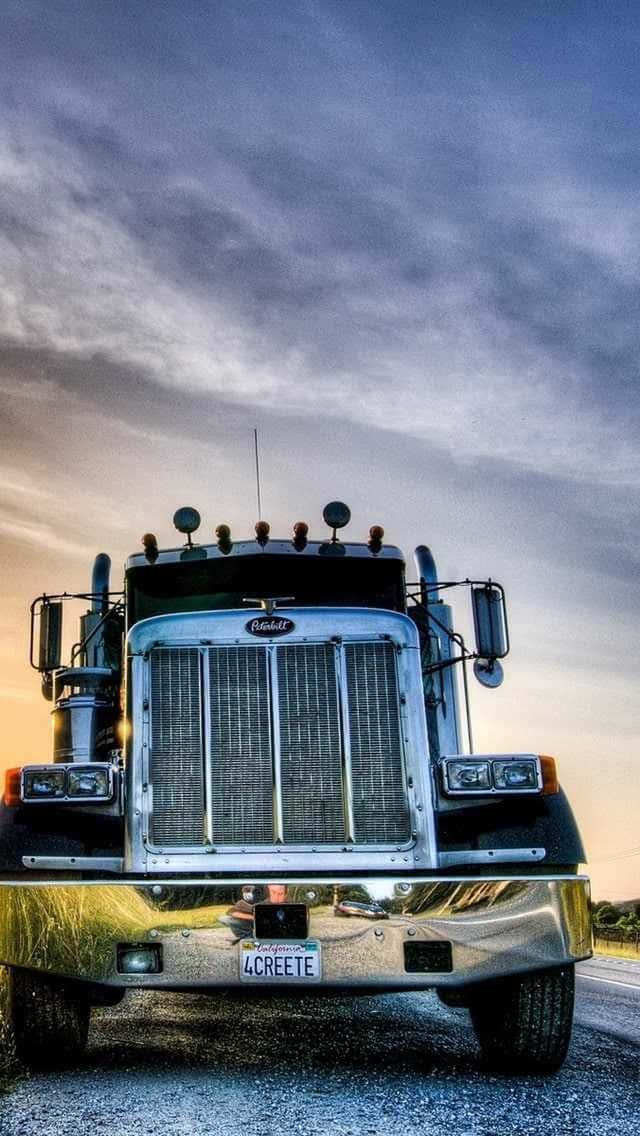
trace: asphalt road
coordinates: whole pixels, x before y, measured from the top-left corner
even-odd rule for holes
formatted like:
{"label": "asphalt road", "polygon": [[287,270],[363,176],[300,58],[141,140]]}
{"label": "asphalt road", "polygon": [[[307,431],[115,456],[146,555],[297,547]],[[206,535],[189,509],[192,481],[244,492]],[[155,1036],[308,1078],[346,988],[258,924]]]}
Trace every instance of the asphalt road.
{"label": "asphalt road", "polygon": [[172,1133],[176,1136],[308,1136],[361,1136],[450,1133],[454,1136],[550,1136],[557,1134],[636,1134],[640,1117],[640,963],[598,959],[580,966],[575,1027],[569,1057],[561,1072],[546,1078],[490,1074],[482,1068],[465,1011],[447,1009],[430,993],[326,1000],[310,997],[247,1002],[245,997],[130,993],[119,1008],[96,1011],[87,1056],[79,1066],[64,1072],[20,1076],[7,1083],[0,1098],[0,1133],[4,1136],[68,1136]]}

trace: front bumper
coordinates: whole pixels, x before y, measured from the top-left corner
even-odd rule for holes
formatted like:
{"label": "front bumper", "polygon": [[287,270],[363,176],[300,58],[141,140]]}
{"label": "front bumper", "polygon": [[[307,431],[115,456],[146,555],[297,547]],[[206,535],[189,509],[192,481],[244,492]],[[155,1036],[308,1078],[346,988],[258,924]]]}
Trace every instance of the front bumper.
{"label": "front bumper", "polygon": [[[591,950],[588,880],[584,877],[486,878],[396,878],[287,881],[287,899],[309,907],[309,939],[320,944],[322,963],[321,987],[396,990],[463,985],[497,977],[561,965],[589,957]],[[224,917],[248,885],[260,891],[257,881],[145,880],[115,883],[73,881],[0,884],[0,963],[113,986],[159,988],[239,987],[242,941]],[[148,944],[162,946],[162,973],[122,974],[117,971],[117,947]],[[406,943],[450,943],[451,969],[408,973]],[[372,905],[372,911],[345,916],[334,914],[334,904],[347,899]],[[385,908],[386,917],[376,917],[376,904]]]}

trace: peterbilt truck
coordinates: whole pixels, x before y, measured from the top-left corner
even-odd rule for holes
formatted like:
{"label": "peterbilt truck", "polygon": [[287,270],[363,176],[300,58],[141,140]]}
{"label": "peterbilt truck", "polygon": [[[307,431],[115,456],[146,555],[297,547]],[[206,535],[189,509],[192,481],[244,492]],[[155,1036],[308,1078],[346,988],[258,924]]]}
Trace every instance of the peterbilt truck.
{"label": "peterbilt truck", "polygon": [[[53,759],[8,770],[0,818],[0,1029],[4,1058],[41,1066],[73,1058],[85,1046],[91,1006],[117,1003],[129,989],[217,992],[236,986],[250,999],[259,990],[372,993],[435,990],[445,1004],[466,1007],[484,1058],[491,1066],[550,1072],[562,1064],[571,1035],[575,962],[591,955],[588,880],[578,872],[585,854],[552,757],[534,752],[480,753],[474,751],[467,684],[470,668],[486,688],[499,685],[509,641],[503,588],[492,580],[440,580],[429,548],[418,546],[411,578],[402,554],[375,524],[362,544],[342,539],[351,513],[340,501],[325,507],[326,532],[316,541],[299,521],[289,539],[273,539],[266,521],[255,525],[255,539],[234,541],[227,525],[219,525],[210,543],[198,543],[199,513],[180,508],[173,521],[184,542],[163,550],[150,532],[126,563],[123,591],[112,591],[109,556],[97,555],[90,588],[83,596],[41,595],[31,607],[31,663],[41,673],[43,694],[53,703]],[[79,637],[62,664],[62,612],[71,599],[85,601]],[[454,588],[470,597],[474,643],[455,630],[448,598]]]}

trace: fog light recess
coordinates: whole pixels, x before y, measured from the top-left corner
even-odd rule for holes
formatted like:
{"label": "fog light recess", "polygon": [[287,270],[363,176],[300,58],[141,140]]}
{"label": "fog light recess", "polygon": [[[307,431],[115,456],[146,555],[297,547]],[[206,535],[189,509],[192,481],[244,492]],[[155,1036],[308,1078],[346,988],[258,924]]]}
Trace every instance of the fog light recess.
{"label": "fog light recess", "polygon": [[410,973],[449,973],[453,971],[452,952],[452,944],[448,941],[413,941],[404,943],[405,972]]}
{"label": "fog light recess", "polygon": [[146,943],[136,944],[119,944],[117,948],[117,972],[124,974],[154,974],[162,972],[162,947],[158,944],[150,945]]}

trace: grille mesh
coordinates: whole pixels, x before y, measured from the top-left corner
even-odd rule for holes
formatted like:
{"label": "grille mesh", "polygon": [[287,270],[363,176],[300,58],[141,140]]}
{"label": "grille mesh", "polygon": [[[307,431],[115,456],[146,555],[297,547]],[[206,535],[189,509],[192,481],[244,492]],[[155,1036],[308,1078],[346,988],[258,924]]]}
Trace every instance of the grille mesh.
{"label": "grille mesh", "polygon": [[334,843],[345,841],[345,828],[342,783],[342,751],[338,704],[335,649],[331,643],[305,646],[278,646],[277,653],[283,818],[285,842],[311,843],[318,842]]}
{"label": "grille mesh", "polygon": [[211,724],[211,810],[214,843],[273,843],[273,788],[267,652],[263,647],[232,647],[209,650]]}
{"label": "grille mesh", "polygon": [[398,709],[399,705],[394,650],[392,643],[362,643],[345,645],[350,726],[354,822],[356,843],[404,842],[409,838],[409,820],[402,768],[402,747]]}
{"label": "grille mesh", "polygon": [[151,656],[151,749],[150,774],[153,791],[153,808],[151,834],[153,843],[166,846],[188,844],[201,846],[204,839],[204,793],[199,652],[195,649],[155,649]]}
{"label": "grille mesh", "polygon": [[[153,790],[152,842],[160,847],[205,845],[205,808],[214,846],[274,844],[274,767],[276,759],[273,715],[278,726],[283,830],[285,844],[343,844],[345,840],[345,759],[337,666],[341,657],[346,670],[355,843],[376,845],[404,843],[411,835],[405,787],[394,645],[386,642],[364,642],[340,647],[335,644],[277,644],[271,656],[266,645],[198,648],[155,648],[151,653],[151,779]],[[209,752],[205,754],[205,721],[210,721]],[[272,707],[271,667],[279,705]],[[203,707],[203,678],[209,689],[209,706]]]}

